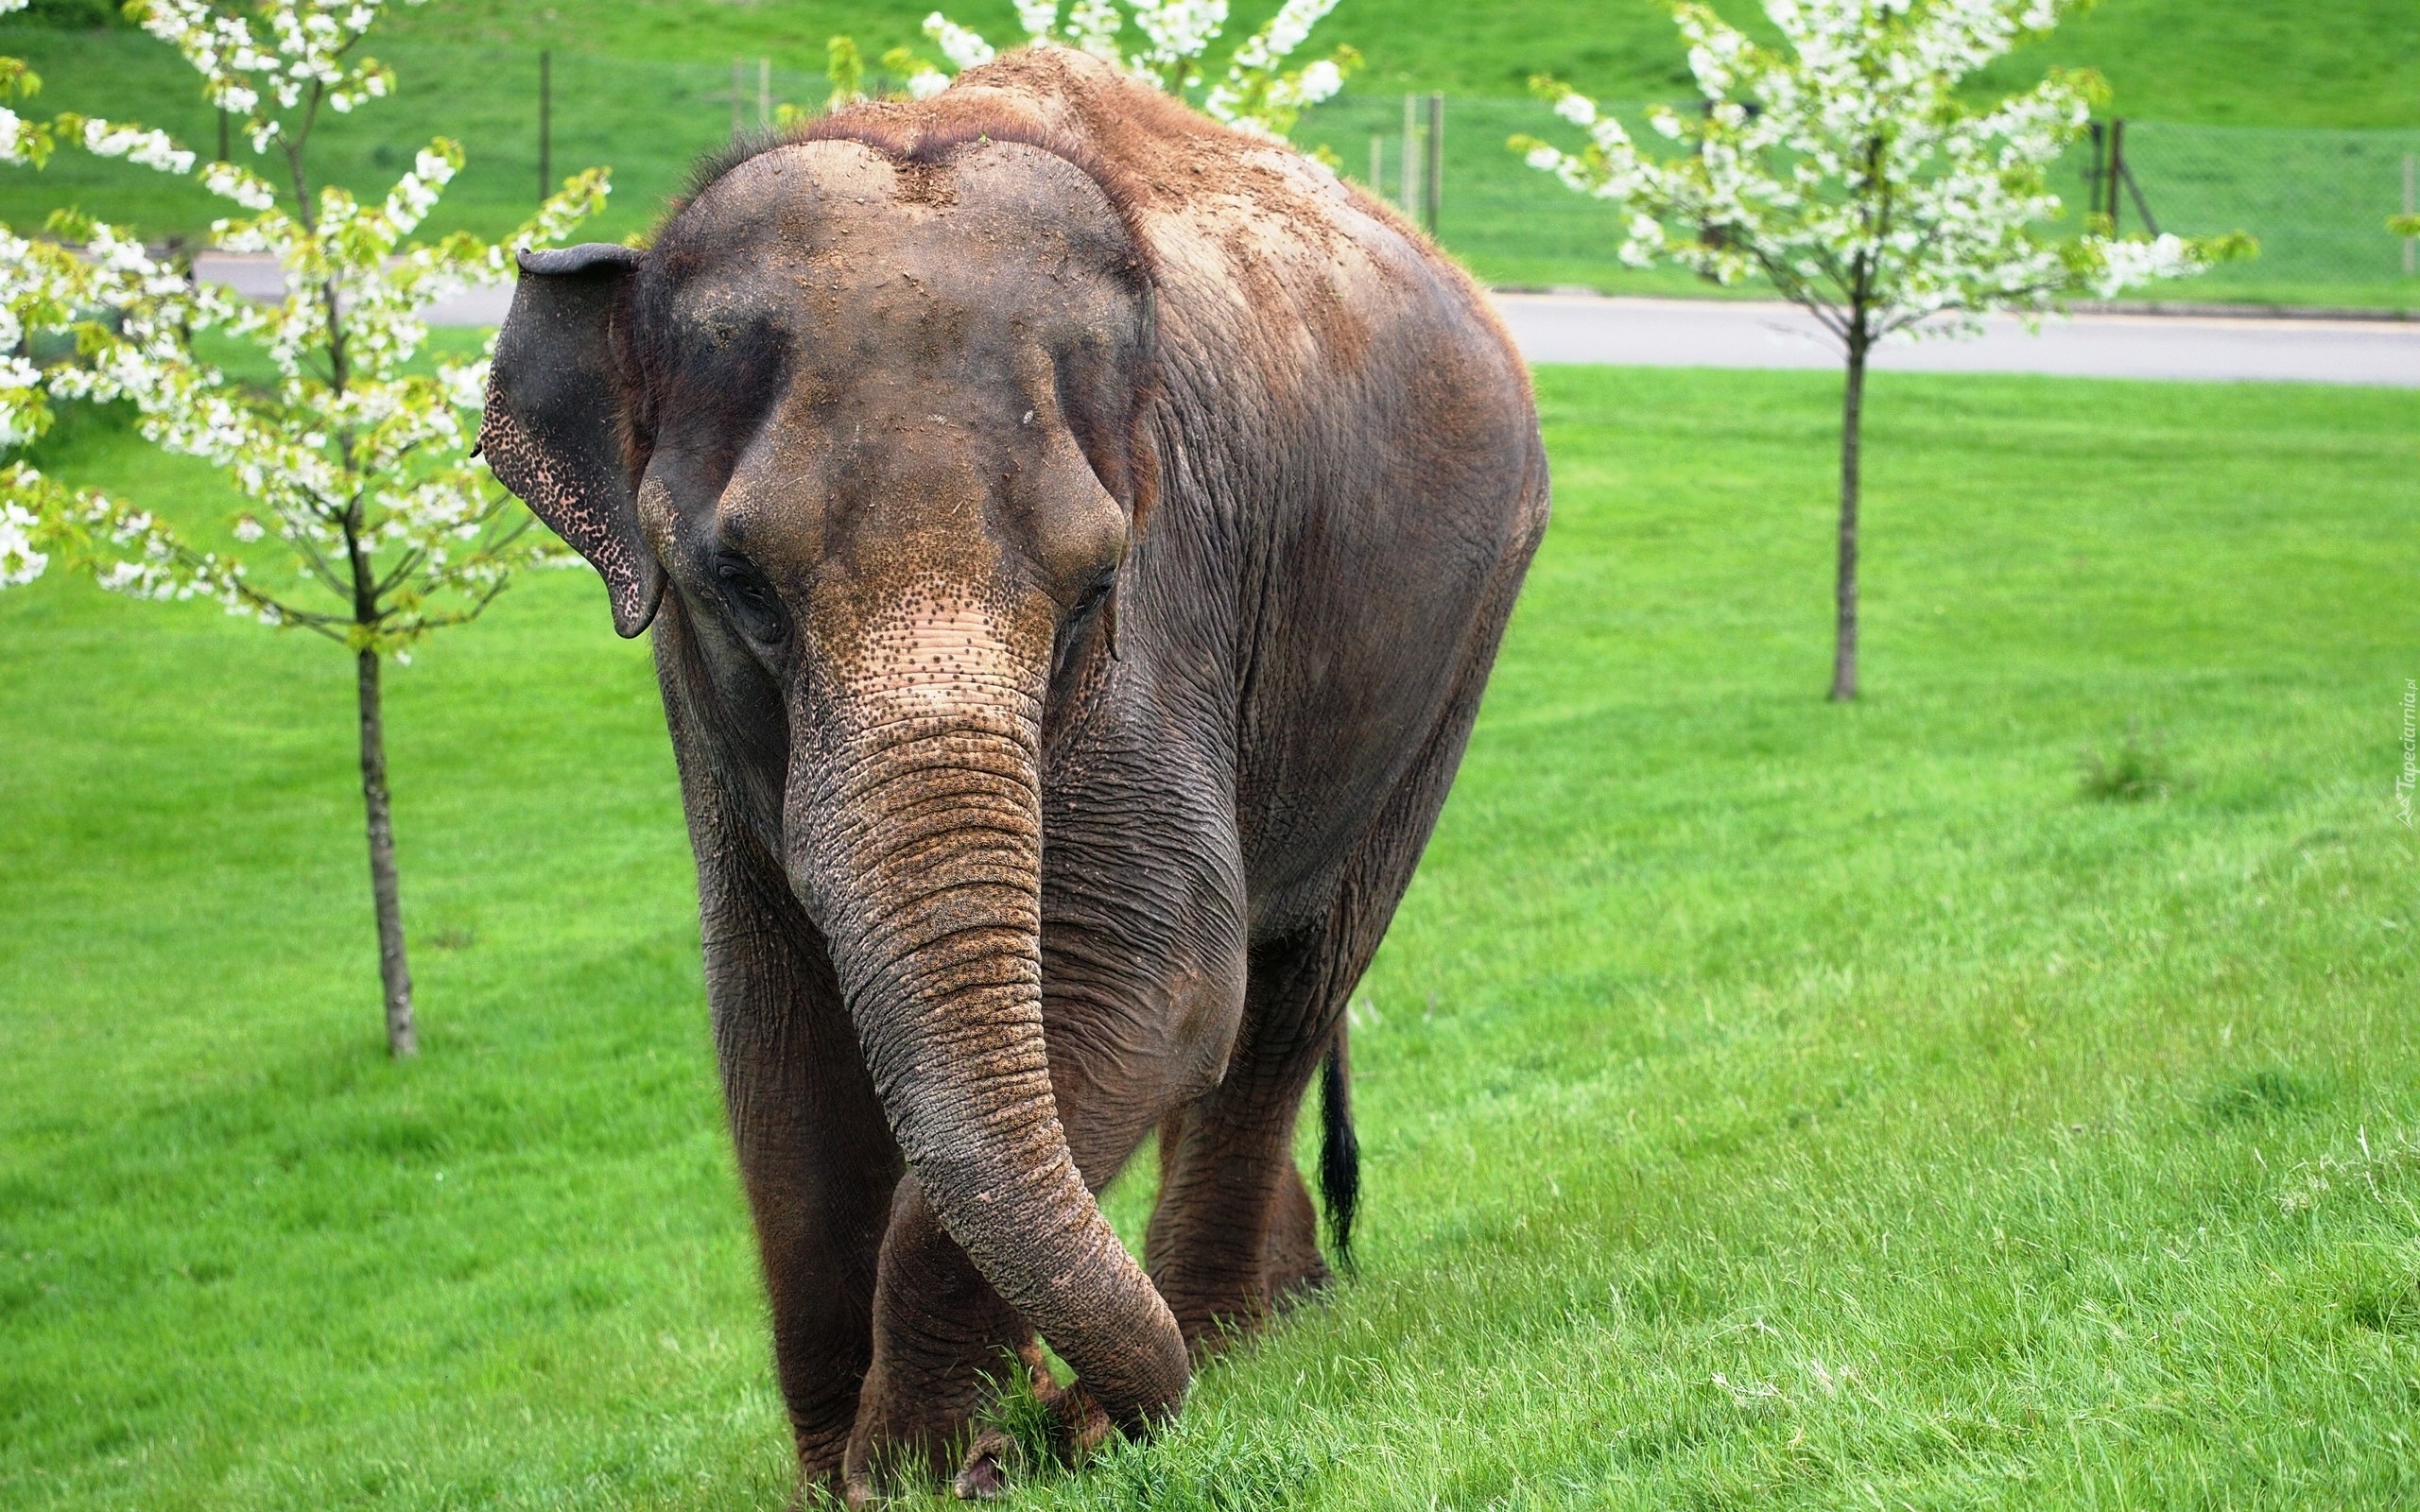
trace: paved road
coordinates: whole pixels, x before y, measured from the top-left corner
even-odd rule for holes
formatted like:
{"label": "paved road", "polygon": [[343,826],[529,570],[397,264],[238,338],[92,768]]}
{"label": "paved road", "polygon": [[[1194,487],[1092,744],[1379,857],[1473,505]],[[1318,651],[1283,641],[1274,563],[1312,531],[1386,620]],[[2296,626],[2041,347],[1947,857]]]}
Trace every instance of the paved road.
{"label": "paved road", "polygon": [[[280,297],[284,289],[282,275],[275,261],[266,255],[201,253],[195,258],[197,275],[204,281],[222,284],[248,297],[266,300]],[[472,288],[459,298],[433,304],[425,314],[431,324],[453,326],[500,325],[509,308],[511,293],[510,285]]]}
{"label": "paved road", "polygon": [[[2014,319],[1993,319],[1980,338],[1969,341],[1933,340],[1884,348],[1875,365],[1885,369],[2007,372],[2161,379],[2306,381],[2420,387],[2420,323],[2154,316],[2093,315],[2074,318],[2030,335]],[[1603,298],[1575,295],[1499,294],[1495,300],[1524,353],[1534,363],[1834,369],[1838,352],[1811,318],[1792,306],[1779,303]],[[278,292],[278,270],[264,259],[208,256],[199,259],[201,275],[259,298]],[[432,324],[500,324],[510,303],[510,287],[478,288],[430,309]]]}
{"label": "paved road", "polygon": [[[2160,379],[2300,381],[2420,386],[2420,323],[2090,314],[2049,325],[2031,335],[2013,318],[1991,318],[1982,336],[1972,340],[1937,339],[1885,346],[1874,357],[1876,368],[1904,370],[2010,372]],[[1841,361],[1837,347],[1809,316],[1783,303],[1598,298],[1587,296],[1499,294],[1495,302],[1530,362],[1746,368],[1837,368]]]}

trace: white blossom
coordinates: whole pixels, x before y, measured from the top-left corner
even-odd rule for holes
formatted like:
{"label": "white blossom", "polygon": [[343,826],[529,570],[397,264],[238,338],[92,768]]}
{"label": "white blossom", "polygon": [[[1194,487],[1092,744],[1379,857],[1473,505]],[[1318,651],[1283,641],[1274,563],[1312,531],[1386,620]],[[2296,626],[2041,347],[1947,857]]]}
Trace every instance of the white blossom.
{"label": "white blossom", "polygon": [[1136,26],[1149,42],[1149,46],[1130,58],[1130,66],[1160,87],[1185,87],[1199,78],[1195,65],[1210,44],[1222,32],[1229,14],[1227,0],[1132,0]]}
{"label": "white blossom", "polygon": [[1881,340],[1976,332],[1985,311],[2010,311],[2037,323],[2076,289],[2106,292],[2136,279],[2191,273],[2230,249],[2221,243],[2118,241],[2094,222],[2074,241],[2052,238],[2063,203],[2048,186],[2048,170],[2086,124],[2097,79],[2055,72],[2035,88],[1981,110],[1969,101],[1964,81],[2028,34],[2048,27],[2080,0],[1763,0],[1781,48],[1761,46],[1695,0],[1672,7],[1704,108],[1691,118],[1667,109],[1650,112],[1652,130],[1685,148],[1670,159],[1646,153],[1618,124],[1564,87],[1541,80],[1561,119],[1586,131],[1587,146],[1571,152],[1526,136],[1512,142],[1530,165],[1619,209],[1625,223],[1617,255],[1632,266],[1668,259],[1727,284],[1755,274],[1809,312],[1840,344],[1845,360],[1832,698],[1858,696],[1857,593],[1861,415],[1869,352]]}
{"label": "white blossom", "polygon": [[121,126],[95,117],[83,122],[82,146],[95,156],[125,158],[135,164],[180,176],[190,171],[196,159],[192,151],[178,148],[165,131]]}
{"label": "white blossom", "polygon": [[[46,158],[54,140],[50,127],[25,121],[11,109],[0,103],[0,163],[39,164]],[[0,57],[0,100],[20,95],[30,95],[39,90],[40,80],[21,59]],[[0,0],[0,16],[24,8],[28,0]]]}
{"label": "white blossom", "polygon": [[274,191],[265,180],[241,166],[225,163],[213,163],[204,168],[201,178],[202,186],[215,196],[228,199],[246,210],[264,211],[273,208],[276,202]]}
{"label": "white blossom", "polygon": [[1305,108],[1330,98],[1342,85],[1345,69],[1358,63],[1358,55],[1342,48],[1331,59],[1289,74],[1283,69],[1287,60],[1307,40],[1312,28],[1333,9],[1338,0],[1288,0],[1273,16],[1236,48],[1225,77],[1204,94],[1203,109],[1214,117],[1257,135],[1281,139]]}
{"label": "white blossom", "polygon": [[1244,70],[1270,69],[1292,54],[1308,37],[1315,25],[1334,9],[1339,0],[1287,0],[1276,14],[1236,50],[1235,67]]}
{"label": "white blossom", "polygon": [[354,46],[385,10],[381,0],[263,0],[251,19],[216,10],[205,0],[147,0],[140,18],[146,30],[175,46],[203,77],[204,95],[214,106],[244,118],[243,132],[257,153],[279,139],[284,128],[274,112],[294,110],[311,95],[339,113],[391,92],[392,74],[374,60],[352,56]]}
{"label": "white blossom", "polygon": [[42,524],[34,514],[15,502],[0,503],[0,587],[20,586],[40,577],[48,564],[48,555],[34,548],[31,535]]}
{"label": "white blossom", "polygon": [[976,32],[951,22],[938,10],[928,16],[924,24],[925,34],[935,43],[951,64],[961,71],[990,61],[996,55],[995,50]]}
{"label": "white blossom", "polygon": [[1587,131],[1588,146],[1572,152],[1529,137],[1514,140],[1526,162],[1579,191],[1629,208],[1619,256],[1636,266],[1667,257],[1726,284],[1758,272],[1856,349],[1898,333],[1957,334],[1989,309],[2043,317],[2066,294],[2194,273],[2229,248],[2171,237],[2120,241],[2093,231],[2063,243],[2050,237],[2063,202],[2048,184],[2048,170],[2087,122],[2095,78],[2063,73],[1981,112],[1965,102],[1964,80],[2024,39],[2051,27],[2073,0],[1765,0],[1764,9],[1785,46],[1761,47],[1705,7],[1685,0],[1673,10],[1705,109],[1692,117],[1662,107],[1649,113],[1651,127],[1686,150],[1668,160],[1651,156],[1592,101],[1562,86],[1545,85],[1560,118]]}
{"label": "white blossom", "polygon": [[[125,230],[70,219],[62,243],[26,241],[0,227],[0,350],[14,351],[26,333],[74,328],[76,356],[44,363],[0,357],[0,443],[40,435],[59,400],[127,402],[146,440],[216,466],[246,499],[232,534],[246,548],[273,540],[291,552],[292,565],[256,580],[241,560],[193,547],[149,511],[93,490],[73,491],[21,463],[0,470],[2,585],[26,580],[50,560],[72,559],[110,591],[150,599],[203,599],[267,625],[308,628],[357,648],[398,655],[423,634],[475,616],[519,568],[571,558],[470,455],[489,364],[482,358],[424,372],[411,366],[427,336],[422,310],[473,284],[509,280],[519,249],[562,239],[603,202],[607,185],[598,170],[577,175],[517,232],[497,245],[458,232],[430,244],[407,244],[464,160],[458,145],[436,140],[384,196],[367,202],[334,185],[319,190],[306,219],[262,177],[233,163],[207,163],[197,176],[204,188],[248,214],[214,225],[213,248],[272,254],[285,276],[285,298],[254,304],[155,259]],[[381,9],[372,1],[268,0],[250,18],[218,14],[197,0],[152,0],[144,26],[179,47],[222,102],[256,93],[247,136],[302,148],[315,99],[338,110],[388,93],[390,76],[347,52]],[[195,161],[162,134],[121,123],[83,121],[75,136],[86,149],[182,175]],[[232,379],[194,350],[201,331],[251,346],[275,373],[268,388]],[[367,619],[354,597],[357,571],[377,586]]]}
{"label": "white blossom", "polygon": [[[1072,0],[1063,8],[1054,0],[1015,0],[1019,24],[1031,43],[1070,46],[1116,64],[1155,88],[1178,94],[1205,85],[1201,60],[1229,20],[1229,0]],[[1270,21],[1237,46],[1222,77],[1207,85],[1201,108],[1218,119],[1262,136],[1281,139],[1305,109],[1334,97],[1359,59],[1348,48],[1290,73],[1284,67],[1338,0],[1287,0]],[[934,11],[923,27],[954,70],[976,67],[996,55],[983,37]],[[909,75],[906,88],[913,97],[925,98],[947,85],[949,74],[928,65]],[[1142,44],[1132,47],[1123,40],[1130,18]]]}
{"label": "white blossom", "polygon": [[40,386],[43,375],[39,368],[14,352],[22,338],[22,325],[13,311],[0,306],[0,451],[21,445],[39,433]]}
{"label": "white blossom", "polygon": [[1065,35],[1080,50],[1113,63],[1124,62],[1116,38],[1123,26],[1124,17],[1114,0],[1072,0],[1065,26]]}
{"label": "white blossom", "polygon": [[2189,275],[2204,266],[2206,260],[2194,244],[2172,233],[2164,233],[2151,240],[2102,239],[2099,266],[2090,271],[2090,288],[2102,297],[2114,296],[2128,287],[2154,281]]}

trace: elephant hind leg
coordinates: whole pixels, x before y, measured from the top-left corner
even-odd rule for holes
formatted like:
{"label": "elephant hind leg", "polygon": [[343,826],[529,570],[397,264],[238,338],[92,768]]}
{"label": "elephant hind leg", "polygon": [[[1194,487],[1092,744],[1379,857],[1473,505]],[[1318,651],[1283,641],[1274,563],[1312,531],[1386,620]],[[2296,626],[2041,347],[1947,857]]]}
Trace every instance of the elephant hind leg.
{"label": "elephant hind leg", "polygon": [[[1499,564],[1471,621],[1458,669],[1429,730],[1343,864],[1324,919],[1291,935],[1255,944],[1250,952],[1244,1021],[1226,1080],[1162,1125],[1162,1190],[1150,1229],[1149,1268],[1197,1354],[1232,1330],[1255,1328],[1275,1310],[1329,1280],[1307,1192],[1293,1160],[1293,1134],[1303,1097],[1324,1054],[1338,1051],[1338,1113],[1343,1114],[1342,1037],[1346,1003],[1372,960],[1425,849],[1464,749],[1512,602],[1545,517],[1541,473],[1531,534]],[[1346,1179],[1340,1150],[1339,1166],[1324,1184],[1343,1199],[1358,1181]],[[1349,1121],[1339,1117],[1330,1132],[1350,1139]]]}
{"label": "elephant hind leg", "polygon": [[1333,1027],[1332,992],[1305,990],[1307,977],[1323,976],[1324,934],[1280,950],[1255,953],[1247,1005],[1247,1042],[1239,1046],[1223,1083],[1164,1120],[1161,1130],[1162,1186],[1147,1239],[1148,1267],[1198,1357],[1234,1334],[1251,1332],[1288,1304],[1328,1283],[1331,1277],[1319,1246],[1317,1214],[1292,1152],[1298,1108]]}
{"label": "elephant hind leg", "polygon": [[1281,1178],[1263,1252],[1263,1275],[1270,1307],[1280,1313],[1329,1286],[1334,1279],[1319,1243],[1319,1216],[1299,1171]]}

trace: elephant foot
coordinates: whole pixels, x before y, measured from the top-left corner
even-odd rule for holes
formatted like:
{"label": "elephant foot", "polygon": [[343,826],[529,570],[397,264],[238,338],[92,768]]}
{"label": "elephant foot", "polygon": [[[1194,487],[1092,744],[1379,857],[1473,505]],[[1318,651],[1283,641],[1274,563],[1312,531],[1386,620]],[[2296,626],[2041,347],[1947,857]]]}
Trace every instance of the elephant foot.
{"label": "elephant foot", "polygon": [[955,1425],[939,1416],[911,1427],[893,1423],[891,1433],[869,1432],[863,1423],[851,1448],[841,1479],[839,1503],[853,1509],[878,1505],[895,1495],[914,1495],[942,1483],[955,1458],[952,1444],[964,1441],[965,1419],[960,1418]]}
{"label": "elephant foot", "polygon": [[787,1504],[786,1512],[825,1512],[829,1509],[848,1505],[845,1489],[834,1476],[800,1481]]}
{"label": "elephant foot", "polygon": [[1319,1243],[1319,1216],[1299,1173],[1289,1169],[1277,1194],[1262,1256],[1267,1293],[1273,1311],[1282,1314],[1296,1303],[1330,1287],[1335,1280]]}
{"label": "elephant foot", "polygon": [[[1046,1370],[1035,1374],[1035,1400],[1046,1408],[1046,1442],[1039,1448],[1047,1460],[1068,1467],[1080,1466],[1109,1435],[1113,1427],[1107,1413],[1080,1382],[1063,1388],[1054,1385]],[[989,1501],[1005,1494],[1012,1467],[1029,1457],[1030,1450],[996,1424],[979,1428],[952,1483],[953,1493],[962,1501]]]}
{"label": "elephant foot", "polygon": [[846,1504],[846,1488],[843,1465],[847,1443],[845,1432],[836,1439],[819,1438],[811,1443],[803,1434],[800,1437],[796,1477],[793,1493],[787,1505],[788,1512],[815,1512]]}
{"label": "elephant foot", "polygon": [[878,1503],[881,1499],[865,1475],[852,1475],[845,1480],[839,1501],[841,1505],[855,1512]]}
{"label": "elephant foot", "polygon": [[952,1484],[953,1494],[961,1501],[987,1501],[995,1499],[1006,1492],[1008,1478],[1007,1466],[1015,1450],[1012,1441],[995,1429],[987,1429],[978,1434]]}

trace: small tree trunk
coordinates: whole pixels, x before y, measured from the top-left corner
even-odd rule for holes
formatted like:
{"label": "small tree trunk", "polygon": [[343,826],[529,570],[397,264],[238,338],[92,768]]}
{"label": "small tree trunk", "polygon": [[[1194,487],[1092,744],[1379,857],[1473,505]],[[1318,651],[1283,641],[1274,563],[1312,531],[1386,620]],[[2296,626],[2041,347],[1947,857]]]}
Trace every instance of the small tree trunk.
{"label": "small tree trunk", "polygon": [[410,980],[402,924],[384,747],[379,660],[373,649],[357,652],[357,680],[360,735],[360,760],[389,1047],[392,1057],[403,1058],[417,1055]]}
{"label": "small tree trunk", "polygon": [[1861,328],[1853,330],[1849,340],[1843,399],[1836,593],[1836,644],[1834,676],[1829,696],[1834,701],[1850,701],[1858,696],[1858,541],[1860,480],[1861,413],[1868,342]]}

